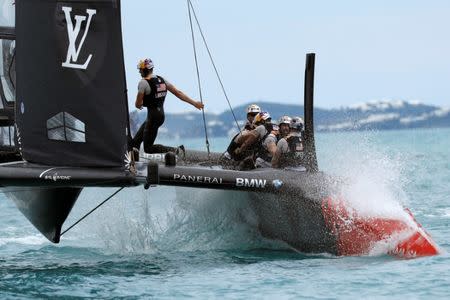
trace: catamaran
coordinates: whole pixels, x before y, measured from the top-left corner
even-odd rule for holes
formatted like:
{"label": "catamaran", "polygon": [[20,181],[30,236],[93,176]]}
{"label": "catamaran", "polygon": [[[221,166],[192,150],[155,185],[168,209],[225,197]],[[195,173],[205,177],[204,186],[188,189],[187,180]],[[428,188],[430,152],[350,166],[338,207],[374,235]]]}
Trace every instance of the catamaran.
{"label": "catamaran", "polygon": [[306,59],[304,108],[305,126],[303,168],[277,169],[266,168],[247,171],[228,170],[217,164],[220,153],[186,150],[185,156],[176,157],[174,153],[147,155],[135,162],[127,147],[130,130],[121,27],[121,4],[119,0],[63,0],[21,0],[15,2],[15,24],[0,24],[1,52],[0,113],[1,143],[0,185],[5,193],[32,224],[51,242],[60,243],[62,228],[82,189],[92,187],[116,187],[120,189],[142,185],[147,189],[153,185],[189,187],[195,189],[214,189],[246,193],[258,219],[258,228],[264,237],[285,242],[295,250],[308,253],[330,253],[336,255],[367,255],[378,242],[394,241],[385,253],[401,257],[435,256],[440,250],[430,236],[415,220],[409,210],[405,209],[406,218],[368,217],[348,207],[339,192],[342,181],[318,170],[314,139],[313,116],[313,101],[315,54],[308,54]]}

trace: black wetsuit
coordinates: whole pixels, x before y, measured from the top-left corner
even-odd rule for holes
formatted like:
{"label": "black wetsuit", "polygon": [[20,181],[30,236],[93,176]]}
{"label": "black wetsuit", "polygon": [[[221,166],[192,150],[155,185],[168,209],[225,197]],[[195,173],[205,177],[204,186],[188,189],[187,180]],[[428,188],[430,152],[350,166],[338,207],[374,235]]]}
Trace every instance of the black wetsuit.
{"label": "black wetsuit", "polygon": [[147,153],[162,153],[176,150],[174,148],[161,145],[154,145],[154,142],[157,136],[159,127],[164,123],[165,117],[163,104],[167,93],[166,83],[163,78],[159,76],[149,79],[145,79],[150,86],[151,90],[150,94],[144,95],[143,106],[147,108],[147,119],[141,126],[132,141],[131,146],[139,149],[143,140],[144,143],[144,151]]}

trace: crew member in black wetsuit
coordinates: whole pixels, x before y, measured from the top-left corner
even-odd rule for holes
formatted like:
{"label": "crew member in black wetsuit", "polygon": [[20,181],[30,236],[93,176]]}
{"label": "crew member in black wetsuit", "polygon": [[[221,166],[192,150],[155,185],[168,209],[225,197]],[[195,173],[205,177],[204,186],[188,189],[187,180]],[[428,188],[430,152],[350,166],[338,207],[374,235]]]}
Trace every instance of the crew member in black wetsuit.
{"label": "crew member in black wetsuit", "polygon": [[159,127],[163,124],[165,119],[164,110],[164,101],[166,97],[167,91],[169,91],[181,100],[190,104],[200,110],[205,106],[200,102],[192,99],[162,77],[153,74],[154,65],[151,59],[145,59],[138,62],[138,68],[142,78],[138,86],[138,92],[135,103],[136,108],[141,109],[147,106],[147,120],[141,126],[129,146],[139,149],[143,140],[144,143],[144,151],[147,153],[163,153],[177,150],[176,148],[159,145],[153,145],[157,135]]}

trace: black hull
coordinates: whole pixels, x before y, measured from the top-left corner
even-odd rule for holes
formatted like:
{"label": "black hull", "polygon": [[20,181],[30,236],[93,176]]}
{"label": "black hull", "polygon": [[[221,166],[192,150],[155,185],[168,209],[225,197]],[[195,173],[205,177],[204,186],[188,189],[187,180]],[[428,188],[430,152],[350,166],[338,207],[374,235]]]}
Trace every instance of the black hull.
{"label": "black hull", "polygon": [[9,198],[13,200],[17,207],[22,213],[46,238],[55,243],[59,243],[60,239],[61,229],[64,222],[69,214],[79,195],[82,189],[80,188],[72,188],[68,187],[64,188],[42,188],[36,189],[23,187],[21,190],[16,189],[15,191],[7,192],[6,193]]}
{"label": "black hull", "polygon": [[429,236],[418,224],[415,228],[400,220],[381,218],[366,218],[359,216],[357,212],[347,210],[338,193],[340,182],[320,172],[308,172],[295,170],[257,169],[250,171],[225,170],[217,166],[209,168],[202,163],[194,164],[184,162],[185,166],[170,166],[150,161],[142,161],[135,165],[136,173],[131,173],[125,169],[109,168],[96,168],[50,167],[23,162],[0,165],[0,186],[12,185],[16,186],[15,191],[11,189],[9,193],[22,213],[29,219],[31,223],[51,241],[57,243],[60,239],[62,225],[70,212],[82,188],[90,186],[100,187],[109,186],[124,187],[142,184],[149,187],[153,184],[194,188],[238,191],[249,194],[251,206],[258,219],[258,227],[263,236],[271,239],[283,241],[298,251],[308,253],[330,253],[336,255],[367,255],[374,244],[389,238],[393,234],[407,231],[413,234],[409,238],[394,246],[389,253],[402,257],[414,257],[438,254],[438,249]]}
{"label": "black hull", "polygon": [[[322,200],[331,194],[331,179],[322,173],[299,172],[291,170],[259,169],[248,171],[225,170],[218,167],[198,166],[208,164],[207,153],[195,152],[193,156],[189,152],[185,160],[180,159],[179,164],[182,166],[171,167],[158,163],[158,185],[250,192],[252,206],[259,219],[259,228],[264,235],[273,239],[283,240],[296,249],[305,252],[334,252],[334,242],[324,223],[321,208]],[[3,164],[0,169],[1,175],[0,186],[10,186],[17,191],[8,193],[20,210],[41,233],[51,241],[58,243],[62,226],[83,187],[133,186],[147,182],[149,159],[136,164],[137,173],[133,174],[124,169],[110,168],[89,168],[55,167],[20,162]],[[192,166],[193,159],[197,162],[197,166]],[[218,153],[211,156],[217,158]]]}
{"label": "black hull", "polygon": [[136,185],[135,178],[131,173],[124,168],[98,168],[76,167],[60,167],[29,163],[24,161],[13,162],[0,165],[0,187],[19,186],[32,187],[76,187],[80,188],[92,186],[99,187],[131,186]]}
{"label": "black hull", "polygon": [[330,179],[320,173],[313,174],[309,173],[300,173],[298,174],[291,174],[291,183],[286,185],[286,189],[277,193],[252,193],[250,198],[252,208],[258,217],[259,224],[258,227],[262,235],[268,238],[283,241],[298,251],[308,253],[326,253],[337,254],[336,243],[336,236],[331,233],[325,222],[322,207],[324,199],[334,191],[330,186]]}
{"label": "black hull", "polygon": [[310,199],[302,198],[293,200],[292,198],[275,195],[262,195],[255,193],[251,193],[250,201],[253,210],[258,217],[258,229],[264,237],[271,239],[283,241],[296,250],[305,253],[325,253],[337,254],[336,243],[336,239],[334,235],[330,233],[326,226],[322,213],[321,202],[316,199]]}
{"label": "black hull", "polygon": [[4,193],[11,199],[22,213],[33,225],[37,229],[50,241],[56,243],[60,242],[61,229],[64,222],[69,214],[83,187],[118,187],[133,186],[138,184],[132,174],[123,168],[92,168],[58,167],[27,163],[23,161],[7,163],[0,165],[0,187],[5,188]]}
{"label": "black hull", "polygon": [[[328,197],[336,194],[336,181],[321,172],[314,173],[289,170],[267,169],[257,169],[250,171],[218,170],[213,168],[197,167],[176,167],[160,168],[159,173],[160,180],[159,184],[164,185],[229,190],[237,190],[248,192],[251,206],[258,219],[258,228],[263,236],[270,239],[283,241],[296,250],[307,253],[325,253],[338,254],[336,243],[336,235],[331,232],[324,219],[323,202]],[[194,156],[187,152],[187,160],[199,163],[206,164],[207,160],[207,153],[196,152]],[[217,179],[215,183],[210,183],[212,177]],[[180,161],[179,165],[183,165],[186,161]],[[205,182],[205,174],[207,176],[209,182]],[[277,187],[275,183],[282,183]],[[240,183],[244,180],[244,184]]]}

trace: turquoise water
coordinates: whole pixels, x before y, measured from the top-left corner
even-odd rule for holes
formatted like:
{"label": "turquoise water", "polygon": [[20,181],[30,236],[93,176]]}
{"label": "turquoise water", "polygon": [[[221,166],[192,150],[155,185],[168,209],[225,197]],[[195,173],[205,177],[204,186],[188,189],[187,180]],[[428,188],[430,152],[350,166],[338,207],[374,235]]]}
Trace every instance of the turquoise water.
{"label": "turquoise water", "polygon": [[[45,240],[18,211],[10,200],[0,193],[0,298],[64,298],[81,297],[104,298],[213,298],[348,299],[359,298],[382,299],[433,299],[450,297],[450,150],[450,129],[431,129],[424,130],[318,134],[317,141],[319,167],[323,170],[346,178],[350,184],[345,191],[350,198],[367,211],[392,207],[393,203],[408,206],[444,252],[439,256],[408,260],[399,260],[386,255],[373,255],[362,257],[334,257],[326,254],[310,255],[294,253],[281,244],[263,239],[252,224],[252,213],[241,194],[160,187],[145,191],[141,187],[123,191],[82,223],[64,236],[60,245],[54,245]],[[114,191],[113,189],[86,189],[82,194],[66,224],[70,224]],[[172,141],[170,142],[198,148],[203,147],[204,140]],[[210,140],[214,150],[222,150],[227,139]]]}

